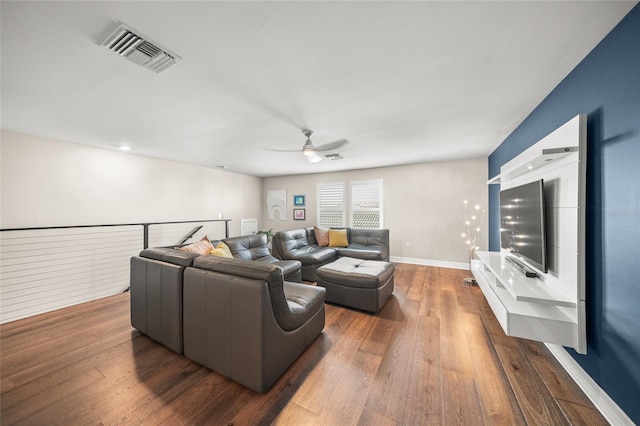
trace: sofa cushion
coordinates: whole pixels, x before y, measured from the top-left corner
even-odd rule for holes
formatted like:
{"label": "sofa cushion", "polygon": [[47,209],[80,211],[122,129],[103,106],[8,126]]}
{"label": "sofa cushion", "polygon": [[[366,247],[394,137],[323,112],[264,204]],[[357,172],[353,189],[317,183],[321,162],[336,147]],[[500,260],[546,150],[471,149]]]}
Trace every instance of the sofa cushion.
{"label": "sofa cushion", "polygon": [[314,226],[314,233],[317,243],[318,247],[325,247],[329,245],[329,228],[328,228],[321,226]]}
{"label": "sofa cushion", "polygon": [[312,317],[324,305],[326,291],[324,288],[305,284],[297,283],[285,282],[283,288],[288,307],[290,314],[286,316],[291,330],[302,325]]}
{"label": "sofa cushion", "polygon": [[368,260],[387,260],[386,258],[388,250],[382,246],[368,246],[357,244],[351,243],[348,247],[344,248],[338,248],[338,252],[339,256],[344,257],[348,257],[361,259]]}
{"label": "sofa cushion", "polygon": [[300,274],[301,272],[301,262],[296,260],[279,260],[272,256],[266,256],[255,260],[258,262],[263,262],[276,265],[280,267],[283,271],[285,281],[290,281],[299,282],[301,278]]}
{"label": "sofa cushion", "polygon": [[347,236],[347,229],[330,229],[328,233],[329,233],[329,247],[348,247],[349,243]]}
{"label": "sofa cushion", "polygon": [[380,254],[379,260],[388,261],[390,256],[389,249],[389,229],[350,229],[349,239],[350,243],[349,248],[357,248],[375,251]]}
{"label": "sofa cushion", "polygon": [[208,254],[214,247],[206,235],[200,241],[181,247],[176,248],[181,251],[196,253],[201,255]]}
{"label": "sofa cushion", "polygon": [[230,258],[234,257],[233,256],[229,248],[224,242],[220,242],[216,247],[216,248],[210,251],[209,254],[216,256]]}
{"label": "sofa cushion", "polygon": [[248,260],[256,260],[256,259],[271,255],[269,251],[266,235],[262,234],[256,234],[252,235],[227,238],[222,241],[229,247],[233,257]]}
{"label": "sofa cushion", "polygon": [[311,246],[306,246],[301,248],[288,251],[289,255],[294,259],[299,260],[303,266],[308,265],[322,264],[330,262],[338,258],[338,255],[335,249],[327,247],[326,248],[322,248]]}

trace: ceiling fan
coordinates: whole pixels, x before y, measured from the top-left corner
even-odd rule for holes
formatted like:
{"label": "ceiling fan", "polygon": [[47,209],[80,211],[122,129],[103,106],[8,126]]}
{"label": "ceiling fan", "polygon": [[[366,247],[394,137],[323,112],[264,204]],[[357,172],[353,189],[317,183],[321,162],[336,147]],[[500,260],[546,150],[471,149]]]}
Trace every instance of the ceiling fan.
{"label": "ceiling fan", "polygon": [[[332,154],[322,154],[323,152],[334,151],[349,143],[347,139],[342,139],[332,142],[317,146],[317,147],[313,145],[310,139],[313,133],[311,130],[303,129],[302,131],[303,135],[307,138],[305,143],[302,148],[302,152],[310,163],[316,163],[322,160],[323,156],[333,160],[338,159],[342,159],[343,157],[336,153]],[[288,152],[297,152],[301,150],[275,150],[273,151]]]}

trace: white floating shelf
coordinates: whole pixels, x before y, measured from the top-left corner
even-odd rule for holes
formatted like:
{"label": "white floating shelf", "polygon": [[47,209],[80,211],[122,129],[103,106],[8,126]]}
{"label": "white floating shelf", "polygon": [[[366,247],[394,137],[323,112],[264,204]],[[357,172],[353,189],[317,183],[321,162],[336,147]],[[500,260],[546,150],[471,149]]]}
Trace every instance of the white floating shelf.
{"label": "white floating shelf", "polygon": [[487,184],[500,184],[501,182],[501,175],[499,174],[495,176],[487,181]]}
{"label": "white floating shelf", "polygon": [[[501,285],[494,274],[486,266],[482,260],[472,262],[472,271],[487,301],[506,335],[558,344],[575,348],[581,348],[578,329],[578,320],[570,308],[563,307],[540,303],[521,301],[515,300],[509,291]],[[583,301],[577,309],[584,311]]]}
{"label": "white floating shelf", "polygon": [[530,302],[545,305],[570,307],[575,308],[578,302],[572,299],[561,292],[555,287],[547,284],[542,280],[538,278],[528,278],[514,267],[506,263],[499,252],[479,252],[476,254],[496,278],[504,289],[511,295],[515,301]]}
{"label": "white floating shelf", "polygon": [[487,184],[500,184],[503,180],[512,179],[534,170],[544,167],[555,161],[574,153],[578,152],[578,146],[572,146],[570,147],[564,147],[548,149],[542,149],[541,153],[530,161],[526,161],[519,165],[511,169],[502,171],[501,174],[495,176],[487,181]]}

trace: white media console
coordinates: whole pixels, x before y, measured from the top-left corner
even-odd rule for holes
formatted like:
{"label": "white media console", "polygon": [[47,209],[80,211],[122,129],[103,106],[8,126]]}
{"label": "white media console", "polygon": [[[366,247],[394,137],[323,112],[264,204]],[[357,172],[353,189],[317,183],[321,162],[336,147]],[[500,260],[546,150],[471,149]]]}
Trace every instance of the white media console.
{"label": "white media console", "polygon": [[539,274],[537,278],[529,278],[518,268],[505,260],[508,252],[477,252],[477,259],[472,262],[472,271],[490,306],[507,335],[570,347],[582,354],[586,353],[586,338],[584,265],[586,157],[586,115],[579,115],[568,122],[501,167],[501,174],[489,180],[488,184],[500,184],[503,190],[540,179],[544,179],[544,191],[547,239],[548,272],[544,273],[534,267],[530,268]]}

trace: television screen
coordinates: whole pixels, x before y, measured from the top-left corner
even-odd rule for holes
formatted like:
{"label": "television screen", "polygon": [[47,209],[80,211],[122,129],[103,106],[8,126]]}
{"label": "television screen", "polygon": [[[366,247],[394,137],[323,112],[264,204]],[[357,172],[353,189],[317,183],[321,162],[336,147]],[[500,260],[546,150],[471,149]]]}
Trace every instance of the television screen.
{"label": "television screen", "polygon": [[500,191],[501,247],[511,254],[521,259],[545,273],[547,272],[545,215],[544,202],[543,179],[526,184]]}

